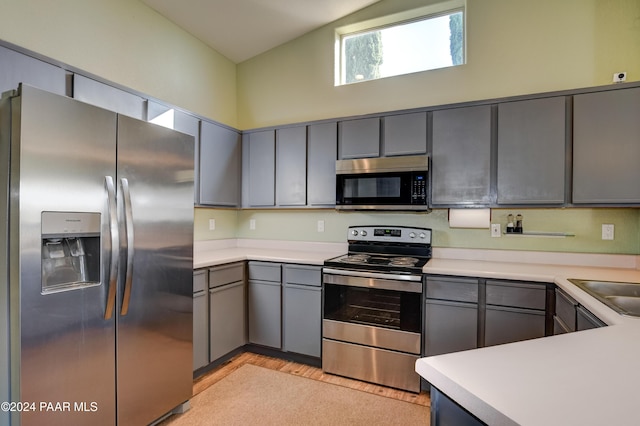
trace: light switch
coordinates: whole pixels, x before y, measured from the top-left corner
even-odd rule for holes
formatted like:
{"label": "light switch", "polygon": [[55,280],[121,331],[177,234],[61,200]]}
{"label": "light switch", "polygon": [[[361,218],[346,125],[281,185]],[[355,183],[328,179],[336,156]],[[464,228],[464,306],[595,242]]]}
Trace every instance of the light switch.
{"label": "light switch", "polygon": [[256,220],[254,219],[250,219],[249,224],[250,231],[251,230],[255,230],[256,228]]}
{"label": "light switch", "polygon": [[215,230],[215,219],[209,219],[209,230],[211,231]]}

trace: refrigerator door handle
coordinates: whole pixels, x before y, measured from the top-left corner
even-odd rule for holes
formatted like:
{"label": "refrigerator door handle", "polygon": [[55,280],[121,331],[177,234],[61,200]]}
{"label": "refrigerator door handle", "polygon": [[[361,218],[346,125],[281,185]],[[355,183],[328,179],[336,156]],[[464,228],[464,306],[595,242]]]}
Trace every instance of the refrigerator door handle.
{"label": "refrigerator door handle", "polygon": [[134,248],[133,212],[132,214],[131,196],[128,181],[125,177],[120,180],[124,203],[125,229],[127,245],[126,249],[127,253],[125,280],[125,284],[121,312],[121,316],[127,315],[130,302],[132,287],[133,266]]}
{"label": "refrigerator door handle", "polygon": [[116,206],[116,195],[113,177],[109,176],[105,176],[105,186],[107,194],[107,207],[109,218],[109,223],[110,241],[111,245],[108,257],[109,257],[106,280],[108,284],[107,297],[107,301],[105,309],[104,319],[107,320],[111,319],[114,309],[116,297],[117,285],[118,258],[119,256],[119,241],[118,222]]}

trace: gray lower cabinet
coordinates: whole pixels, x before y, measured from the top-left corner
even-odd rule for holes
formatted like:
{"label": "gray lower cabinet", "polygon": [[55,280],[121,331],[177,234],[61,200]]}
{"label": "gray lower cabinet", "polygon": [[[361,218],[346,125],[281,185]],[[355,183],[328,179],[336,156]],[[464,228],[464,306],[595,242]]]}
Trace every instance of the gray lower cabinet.
{"label": "gray lower cabinet", "polygon": [[384,156],[418,155],[427,153],[427,112],[412,113],[387,116],[383,118],[383,125],[382,150]]}
{"label": "gray lower cabinet", "polygon": [[209,363],[209,352],[208,319],[209,315],[207,295],[207,285],[208,273],[207,269],[194,270],[193,279],[193,370],[203,367]]}
{"label": "gray lower cabinet", "polygon": [[554,326],[554,334],[561,334],[576,331],[576,308],[578,304],[576,301],[559,288],[555,288],[555,303]]}
{"label": "gray lower cabinet", "polygon": [[338,125],[338,137],[339,159],[348,159],[374,157],[380,157],[380,119],[376,117],[370,118],[341,121]]}
{"label": "gray lower cabinet", "polygon": [[472,278],[467,278],[436,276],[428,276],[426,280],[426,298],[425,302],[424,343],[423,354],[428,356],[478,348],[478,323],[479,313],[478,309],[479,291],[478,279]]}
{"label": "gray lower cabinet", "polygon": [[491,195],[491,156],[492,134],[492,110],[490,105],[476,106],[434,111],[432,115],[432,158],[431,162],[432,176],[432,206],[440,206],[489,205],[493,202]]}
{"label": "gray lower cabinet", "polygon": [[13,50],[0,46],[0,93],[10,90],[16,90],[19,84],[23,83],[51,92],[61,95],[67,95],[70,90],[67,84],[67,72],[62,68],[50,64]]}
{"label": "gray lower cabinet", "polygon": [[542,337],[546,336],[546,313],[547,297],[546,284],[515,282],[510,281],[486,280],[486,302],[484,332],[484,346],[489,346]]}
{"label": "gray lower cabinet", "polygon": [[307,162],[307,140],[306,127],[290,127],[276,130],[276,205],[284,207],[296,207],[305,206],[307,202],[307,172],[306,168]]}
{"label": "gray lower cabinet", "polygon": [[485,314],[485,346],[489,346],[531,339],[545,336],[545,312],[532,310],[498,306],[487,306]]}
{"label": "gray lower cabinet", "polygon": [[277,263],[250,261],[248,265],[249,280],[248,289],[248,315],[249,343],[278,349],[282,349],[282,327],[281,314],[282,310],[281,295],[281,265]]}
{"label": "gray lower cabinet", "polygon": [[239,133],[235,131],[214,123],[202,121],[201,125],[199,171],[199,204],[206,205],[228,207],[240,207],[241,157],[241,139]]}
{"label": "gray lower cabinet", "polygon": [[478,304],[433,300],[427,299],[425,307],[425,328],[424,351],[425,356],[437,355],[477,348]]}
{"label": "gray lower cabinet", "polygon": [[637,116],[640,109],[640,88],[631,88],[575,95],[573,99],[573,204],[610,204],[633,205],[640,204],[640,168],[637,163],[640,156],[640,121]]}
{"label": "gray lower cabinet", "polygon": [[322,337],[321,322],[322,314],[321,309],[322,297],[321,266],[295,265],[285,264],[283,268],[283,331],[284,335],[283,348],[286,351],[320,358],[321,354],[321,343]]}
{"label": "gray lower cabinet", "polygon": [[539,99],[500,103],[498,107],[498,152],[497,175],[497,204],[513,205],[562,205],[565,201],[566,115],[565,97],[554,97]]}
{"label": "gray lower cabinet", "polygon": [[308,154],[307,157],[307,202],[309,206],[335,206],[336,196],[336,178],[335,165],[337,158],[337,123],[330,123],[312,124],[308,126],[307,143]]}
{"label": "gray lower cabinet", "polygon": [[250,207],[271,207],[275,206],[275,130],[267,130],[243,135],[243,164],[242,168],[243,178],[243,206]]}
{"label": "gray lower cabinet", "polygon": [[606,326],[606,324],[585,308],[580,305],[576,307],[576,331],[580,331],[589,329],[602,327]]}
{"label": "gray lower cabinet", "polygon": [[246,325],[244,261],[220,266],[209,269],[209,361],[214,361],[234,350],[243,346],[246,342]]}

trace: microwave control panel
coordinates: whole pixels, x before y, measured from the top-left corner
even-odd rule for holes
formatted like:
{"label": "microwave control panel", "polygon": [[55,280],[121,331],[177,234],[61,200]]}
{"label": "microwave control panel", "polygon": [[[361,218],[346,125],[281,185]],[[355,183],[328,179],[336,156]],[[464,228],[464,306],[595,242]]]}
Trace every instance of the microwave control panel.
{"label": "microwave control panel", "polygon": [[412,174],[411,193],[411,204],[426,204],[427,196],[427,174],[423,172],[416,172]]}

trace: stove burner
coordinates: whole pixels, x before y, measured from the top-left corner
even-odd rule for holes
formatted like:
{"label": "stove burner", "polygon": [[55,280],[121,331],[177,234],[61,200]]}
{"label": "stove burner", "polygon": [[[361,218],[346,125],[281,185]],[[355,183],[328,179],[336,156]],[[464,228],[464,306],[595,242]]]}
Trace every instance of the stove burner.
{"label": "stove burner", "polygon": [[418,262],[418,258],[408,257],[397,257],[390,259],[389,264],[389,265],[394,266],[413,266]]}
{"label": "stove burner", "polygon": [[348,255],[342,259],[341,258],[341,262],[348,263],[367,263],[370,257],[370,255],[364,254],[355,254],[351,255]]}

